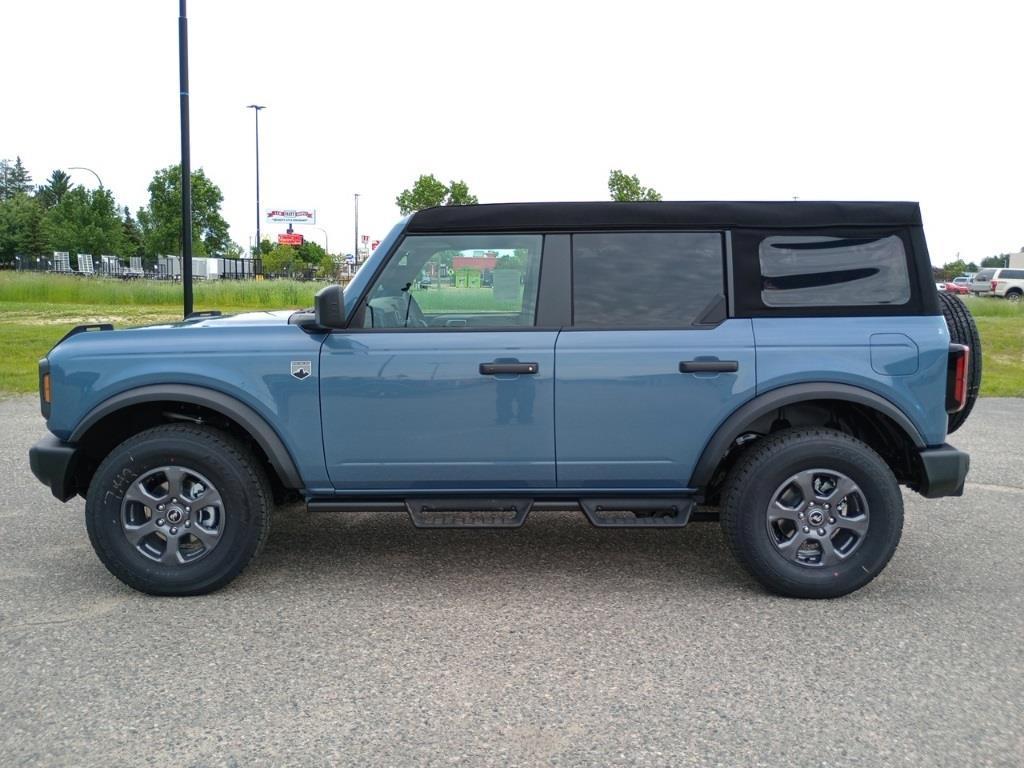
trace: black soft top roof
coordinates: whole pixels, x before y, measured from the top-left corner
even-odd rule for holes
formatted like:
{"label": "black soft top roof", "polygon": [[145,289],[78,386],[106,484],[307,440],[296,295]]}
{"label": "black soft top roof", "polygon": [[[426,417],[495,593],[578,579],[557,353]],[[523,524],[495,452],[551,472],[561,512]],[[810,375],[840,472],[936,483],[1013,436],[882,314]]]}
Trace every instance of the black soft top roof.
{"label": "black soft top roof", "polygon": [[861,226],[884,227],[921,226],[920,206],[915,202],[840,202],[818,201],[732,202],[715,201],[693,202],[602,202],[509,203],[428,208],[413,214],[407,228],[409,232],[441,232],[495,230],[560,230],[642,228],[650,229],[750,227],[759,228],[804,228]]}

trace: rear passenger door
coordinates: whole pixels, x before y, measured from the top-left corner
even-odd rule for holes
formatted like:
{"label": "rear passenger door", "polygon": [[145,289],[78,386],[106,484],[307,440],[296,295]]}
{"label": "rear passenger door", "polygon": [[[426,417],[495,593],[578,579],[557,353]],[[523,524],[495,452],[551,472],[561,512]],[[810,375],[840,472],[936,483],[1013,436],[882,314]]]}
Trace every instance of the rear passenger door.
{"label": "rear passenger door", "polygon": [[580,233],[572,236],[572,324],[558,336],[555,355],[555,427],[558,487],[568,489],[664,490],[685,488],[702,451],[716,428],[734,409],[755,394],[754,346],[751,320],[728,318],[726,239],[722,232]]}

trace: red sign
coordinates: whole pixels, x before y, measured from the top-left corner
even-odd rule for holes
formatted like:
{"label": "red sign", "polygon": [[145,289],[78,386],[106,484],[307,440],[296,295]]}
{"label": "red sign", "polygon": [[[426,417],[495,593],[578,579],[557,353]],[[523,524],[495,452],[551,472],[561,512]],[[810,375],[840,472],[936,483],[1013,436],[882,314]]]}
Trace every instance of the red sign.
{"label": "red sign", "polygon": [[283,233],[278,235],[278,243],[281,245],[301,246],[304,241],[303,235],[298,233]]}
{"label": "red sign", "polygon": [[375,250],[380,244],[380,240],[373,240],[371,244],[371,250]]}

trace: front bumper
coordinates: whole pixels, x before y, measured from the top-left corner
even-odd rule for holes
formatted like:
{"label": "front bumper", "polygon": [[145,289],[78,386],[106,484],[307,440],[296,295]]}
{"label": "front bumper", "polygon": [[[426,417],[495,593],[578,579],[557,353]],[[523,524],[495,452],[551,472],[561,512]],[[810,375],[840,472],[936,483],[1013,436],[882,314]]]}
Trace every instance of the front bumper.
{"label": "front bumper", "polygon": [[968,454],[944,443],[941,447],[921,449],[919,453],[922,467],[922,479],[916,490],[927,498],[936,498],[946,496],[962,496],[965,481],[970,465],[970,459]]}
{"label": "front bumper", "polygon": [[66,502],[77,493],[77,485],[75,481],[75,473],[78,462],[78,446],[62,442],[53,435],[47,435],[35,444],[29,451],[29,461],[32,472],[43,484],[48,486],[54,496],[62,502]]}

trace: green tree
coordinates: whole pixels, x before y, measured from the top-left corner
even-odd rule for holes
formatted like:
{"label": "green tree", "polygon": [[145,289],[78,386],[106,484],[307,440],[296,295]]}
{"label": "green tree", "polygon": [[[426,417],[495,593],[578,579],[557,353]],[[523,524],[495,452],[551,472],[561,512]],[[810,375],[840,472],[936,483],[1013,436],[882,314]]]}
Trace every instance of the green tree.
{"label": "green tree", "polygon": [[335,278],[337,275],[338,265],[333,256],[332,256],[326,252],[324,252],[318,264],[318,270],[323,277],[330,278]]}
{"label": "green tree", "polygon": [[261,241],[255,249],[254,258],[260,258],[264,257],[274,249],[273,243],[267,238],[262,238]]}
{"label": "green tree", "polygon": [[941,270],[943,279],[949,281],[956,277],[961,275],[967,271],[967,264],[961,259],[957,259],[957,260],[944,264]]}
{"label": "green tree", "polygon": [[31,176],[23,164],[21,159],[18,155],[14,164],[5,159],[0,160],[0,200],[8,200],[20,194],[32,194]]}
{"label": "green tree", "polygon": [[447,186],[431,174],[420,176],[411,188],[402,191],[395,200],[403,216],[426,208],[447,205],[470,205],[478,203],[478,198],[470,192],[467,184],[463,180],[451,181]]}
{"label": "green tree", "polygon": [[[149,186],[149,205],[138,212],[138,219],[142,234],[145,253],[151,257],[163,254],[181,254],[181,165],[173,165],[156,172]],[[198,256],[223,256],[231,243],[227,223],[219,212],[223,197],[220,189],[207,177],[201,168],[192,172],[192,223],[193,255]]]}
{"label": "green tree", "polygon": [[296,260],[296,250],[294,247],[285,245],[278,245],[263,256],[263,269],[265,274],[280,274],[285,273],[290,274],[292,268]]}
{"label": "green tree", "polygon": [[1008,254],[1000,254],[984,258],[981,263],[981,268],[997,268],[1006,266],[1008,259]]}
{"label": "green tree", "polygon": [[121,255],[130,257],[135,256],[145,256],[141,230],[132,215],[128,206],[123,207],[122,227],[124,243],[124,251]]}
{"label": "green tree", "polygon": [[87,190],[79,185],[66,193],[58,204],[46,211],[43,220],[43,230],[50,250],[78,253],[124,255],[126,249],[124,239],[123,224],[111,193],[105,189]]}
{"label": "green tree", "polygon": [[304,240],[303,244],[295,248],[296,252],[296,259],[309,266],[318,266],[327,252],[318,243],[308,240]]}
{"label": "green tree", "polygon": [[652,188],[642,186],[636,175],[628,175],[620,170],[610,170],[608,181],[608,190],[613,201],[660,201],[663,196]]}
{"label": "green tree", "polygon": [[44,211],[36,200],[22,193],[0,203],[0,264],[13,267],[16,255],[25,258],[38,258],[47,252],[47,243],[42,224]]}
{"label": "green tree", "polygon": [[60,169],[56,169],[51,174],[47,182],[37,188],[36,197],[45,209],[51,208],[59,203],[71,187],[69,174]]}

